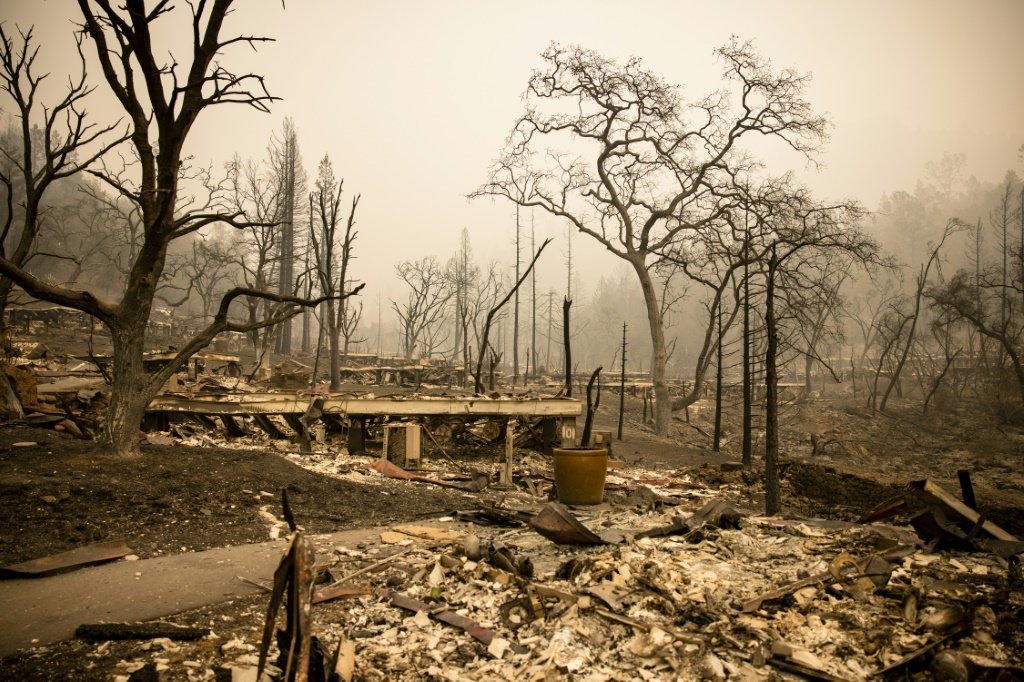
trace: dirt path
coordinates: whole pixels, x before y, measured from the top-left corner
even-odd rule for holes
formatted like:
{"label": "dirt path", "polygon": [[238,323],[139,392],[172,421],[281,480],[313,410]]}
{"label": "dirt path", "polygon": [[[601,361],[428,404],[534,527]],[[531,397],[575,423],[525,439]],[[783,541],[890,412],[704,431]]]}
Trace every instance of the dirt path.
{"label": "dirt path", "polygon": [[6,605],[0,613],[0,656],[6,656],[23,647],[42,646],[73,637],[78,624],[101,622],[130,622],[153,619],[211,603],[258,592],[257,588],[237,580],[236,575],[265,580],[271,577],[284,547],[283,540],[135,561],[122,561],[56,576],[0,582],[0,601]]}
{"label": "dirt path", "polygon": [[[0,649],[0,657],[14,653],[21,648],[46,645],[71,638],[79,624],[101,622],[132,622],[156,619],[191,609],[261,592],[259,588],[239,580],[239,576],[252,580],[270,582],[286,545],[284,539],[134,561],[122,561],[43,578],[0,581]],[[362,528],[313,537],[318,547],[349,546],[377,539],[382,528]]]}

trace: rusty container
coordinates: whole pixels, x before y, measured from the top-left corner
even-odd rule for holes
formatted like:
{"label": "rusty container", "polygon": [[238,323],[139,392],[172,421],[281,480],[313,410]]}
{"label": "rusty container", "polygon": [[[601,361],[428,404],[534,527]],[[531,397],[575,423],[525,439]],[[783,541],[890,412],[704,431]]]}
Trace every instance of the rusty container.
{"label": "rusty container", "polygon": [[603,448],[573,447],[573,448],[553,448],[553,462],[558,501],[564,504],[577,505],[601,504],[603,498],[608,458],[607,450]]}

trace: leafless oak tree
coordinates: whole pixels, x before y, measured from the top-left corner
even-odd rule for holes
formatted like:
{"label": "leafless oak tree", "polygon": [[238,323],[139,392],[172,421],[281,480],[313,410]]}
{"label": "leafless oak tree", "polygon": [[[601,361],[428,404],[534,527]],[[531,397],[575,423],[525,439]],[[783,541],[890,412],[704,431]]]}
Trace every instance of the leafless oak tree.
{"label": "leafless oak tree", "polygon": [[[336,180],[330,160],[326,154],[320,163],[314,191],[309,195],[311,223],[310,237],[314,258],[314,267],[321,293],[327,297],[320,323],[325,325],[329,348],[330,390],[340,389],[340,375],[341,339],[345,339],[345,354],[351,333],[352,319],[346,298],[336,298],[350,283],[349,270],[353,254],[353,244],[358,234],[354,229],[356,212],[361,195],[353,196],[347,219],[343,214],[342,200],[344,180]],[[362,288],[361,284],[355,291]]]}
{"label": "leafless oak tree", "polygon": [[[124,111],[129,122],[131,144],[138,159],[139,180],[131,186],[101,174],[110,189],[139,207],[144,232],[142,242],[119,300],[107,300],[85,290],[54,286],[32,275],[11,258],[0,258],[0,271],[32,296],[86,312],[101,321],[110,330],[115,358],[112,374],[112,392],[102,439],[116,457],[138,456],[138,427],[148,402],[179,366],[223,331],[244,332],[289,318],[303,306],[320,302],[246,287],[234,287],[223,296],[210,322],[179,349],[176,359],[154,374],[144,372],[142,360],[146,345],[146,328],[165,267],[170,243],[219,222],[243,229],[253,224],[224,204],[179,212],[179,175],[185,142],[192,127],[206,108],[227,104],[240,104],[266,112],[273,99],[259,74],[232,72],[222,59],[224,50],[239,45],[255,47],[268,39],[245,35],[227,37],[221,34],[232,5],[231,0],[215,0],[191,5],[192,43],[183,47],[188,54],[188,65],[180,65],[172,53],[165,58],[155,52],[154,28],[174,7],[164,0],[148,8],[143,0],[128,0],[118,7],[105,0],[77,0],[82,16],[82,38],[91,40],[106,83]],[[251,323],[231,321],[232,303],[249,296],[288,304],[279,314]]]}
{"label": "leafless oak tree", "polygon": [[405,357],[411,359],[416,352],[428,354],[438,342],[438,335],[443,333],[442,323],[447,304],[453,294],[452,282],[435,257],[427,256],[417,261],[403,261],[396,266],[397,275],[410,287],[404,302],[392,301],[392,307],[398,315],[402,338],[402,351]]}
{"label": "leafless oak tree", "polygon": [[[280,252],[279,244],[280,234],[277,223],[281,210],[281,195],[276,175],[273,170],[255,161],[243,162],[237,155],[228,165],[228,175],[232,189],[229,205],[232,211],[245,217],[249,224],[241,233],[241,238],[235,255],[238,268],[234,271],[237,278],[236,285],[261,291],[276,291],[279,274]],[[253,375],[269,373],[270,359],[276,331],[274,327],[254,327],[248,334],[256,359]],[[280,304],[266,298],[248,297],[244,300],[248,324],[255,324],[258,320],[275,315],[275,310]]]}
{"label": "leafless oak tree", "polygon": [[[82,35],[76,41],[81,68],[77,76],[70,79],[60,100],[50,104],[42,102],[42,85],[49,74],[39,74],[35,69],[39,48],[35,45],[32,30],[11,35],[5,26],[0,25],[0,91],[5,94],[18,127],[17,134],[4,135],[0,144],[0,181],[5,193],[6,210],[0,232],[0,258],[16,268],[26,269],[43,223],[44,195],[54,182],[80,173],[98,158],[127,139],[126,134],[115,134],[120,122],[103,127],[89,121],[84,105],[93,88],[87,85]],[[15,281],[4,271],[0,279],[0,331],[4,324],[7,301]]]}
{"label": "leafless oak tree", "polygon": [[667,348],[660,302],[651,273],[652,262],[685,235],[712,223],[737,202],[733,173],[756,165],[738,143],[750,134],[777,138],[801,154],[812,155],[825,137],[826,121],[813,113],[803,93],[809,77],[791,70],[774,71],[750,44],[734,40],[715,51],[725,65],[723,76],[733,92],[718,91],[694,102],[684,102],[680,90],[650,72],[635,58],[623,65],[580,47],[551,46],[542,53],[544,67],[532,74],[524,97],[526,110],[515,125],[501,156],[492,166],[488,180],[473,195],[500,196],[524,207],[537,207],[567,221],[630,265],[639,280],[647,311],[652,348],[657,434],[667,434],[671,406],[666,375]]}
{"label": "leafless oak tree", "polygon": [[913,302],[913,308],[908,317],[907,331],[904,342],[897,358],[891,375],[878,407],[879,411],[885,411],[891,392],[900,380],[901,375],[914,344],[925,290],[928,285],[930,272],[939,268],[941,251],[948,238],[955,233],[968,227],[957,220],[949,220],[938,243],[929,243],[929,256],[926,262],[921,265],[916,280],[916,291]]}

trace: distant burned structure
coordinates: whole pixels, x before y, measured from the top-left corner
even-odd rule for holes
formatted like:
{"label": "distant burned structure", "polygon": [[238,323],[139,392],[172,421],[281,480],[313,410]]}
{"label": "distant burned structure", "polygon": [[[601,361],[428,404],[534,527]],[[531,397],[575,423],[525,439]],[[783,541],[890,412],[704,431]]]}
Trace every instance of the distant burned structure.
{"label": "distant burned structure", "polygon": [[472,424],[478,424],[486,435],[484,440],[498,440],[510,420],[536,420],[540,433],[536,434],[547,444],[566,444],[575,442],[575,421],[582,411],[581,402],[570,398],[396,395],[383,397],[352,394],[313,394],[307,391],[268,393],[213,393],[190,396],[166,393],[156,397],[148,407],[144,430],[168,430],[174,416],[192,419],[210,428],[216,428],[215,420],[220,420],[229,436],[239,437],[247,433],[247,420],[274,439],[288,438],[275,420],[279,419],[297,434],[305,434],[316,420],[322,421],[327,431],[343,435],[351,452],[363,452],[368,426],[389,420],[421,423],[436,434],[429,437],[446,442],[453,432],[461,432]]}
{"label": "distant burned structure", "polygon": [[58,328],[87,328],[89,323],[89,316],[77,310],[61,306],[35,301],[23,305],[13,306],[8,309],[6,323],[9,329],[20,331],[27,334],[48,331]]}

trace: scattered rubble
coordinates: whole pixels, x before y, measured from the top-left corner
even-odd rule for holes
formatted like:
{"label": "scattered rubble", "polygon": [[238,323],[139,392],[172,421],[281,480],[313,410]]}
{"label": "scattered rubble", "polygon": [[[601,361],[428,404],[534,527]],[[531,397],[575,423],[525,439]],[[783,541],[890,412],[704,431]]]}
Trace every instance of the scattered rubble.
{"label": "scattered rubble", "polygon": [[[1018,680],[1023,643],[1024,592],[1011,583],[1010,563],[996,552],[937,550],[904,525],[839,523],[809,518],[777,519],[740,511],[716,491],[692,487],[686,500],[662,491],[675,508],[666,513],[604,505],[572,511],[563,505],[533,501],[516,512],[532,517],[525,527],[516,513],[496,514],[497,525],[468,524],[452,515],[421,526],[397,526],[382,532],[378,546],[328,548],[330,560],[360,560],[367,565],[334,583],[347,597],[329,617],[313,608],[312,630],[321,644],[334,641],[346,648],[345,668],[356,679],[664,679],[770,679],[779,672],[822,681],[901,675],[907,670],[930,670],[935,679],[973,679],[983,674]],[[612,540],[604,540],[589,528],[614,531]],[[478,517],[462,513],[458,518],[487,520],[486,507]],[[933,496],[943,499],[936,486],[925,486]],[[649,472],[631,472],[635,478],[651,479]],[[354,577],[369,581],[369,585],[352,586]]]}
{"label": "scattered rubble", "polygon": [[[551,461],[536,451],[552,440],[538,420],[517,417],[508,431],[504,419],[422,419],[426,460],[397,463],[378,456],[375,427],[324,414],[318,395],[296,392],[302,406],[294,420],[282,414],[189,416],[146,435],[151,444],[273,449],[297,465],[324,476],[368,486],[383,496],[411,496],[438,487],[459,504],[414,522],[390,525],[360,547],[332,546],[327,538],[306,533],[286,511],[283,521],[272,507],[274,495],[257,488],[245,491],[256,500],[269,537],[290,534],[288,548],[273,585],[238,576],[266,590],[261,607],[262,640],[252,641],[248,623],[222,640],[213,626],[193,644],[152,628],[162,624],[84,624],[81,635],[108,645],[120,630],[151,639],[151,648],[121,666],[125,676],[173,670],[181,680],[256,679],[261,668],[277,679],[581,679],[863,679],[922,675],[937,679],[1020,679],[1024,649],[1024,545],[996,519],[979,512],[965,487],[963,502],[931,480],[915,482],[857,523],[801,517],[765,518],[748,504],[752,472],[723,470],[715,486],[679,471],[651,470],[627,463],[608,471],[605,503],[573,509],[552,501]],[[34,403],[25,377],[5,371],[8,409],[15,394],[24,422],[86,438],[97,431],[102,379],[85,364],[54,366],[52,354],[35,349],[24,352],[17,368],[30,366],[53,381],[38,385]],[[265,395],[267,385],[205,374],[196,367],[177,388],[183,400],[214,402],[223,390]],[[421,385],[430,375],[421,369],[368,364],[352,368],[351,376]],[[286,384],[305,385],[307,367],[281,368]],[[474,458],[461,457],[451,445],[474,447]],[[48,557],[44,564],[71,567],[69,558]],[[407,405],[419,397],[405,395],[387,398]],[[283,605],[285,629],[273,635]],[[303,513],[330,514],[330,509],[302,509]],[[347,437],[358,429],[361,448]]]}

